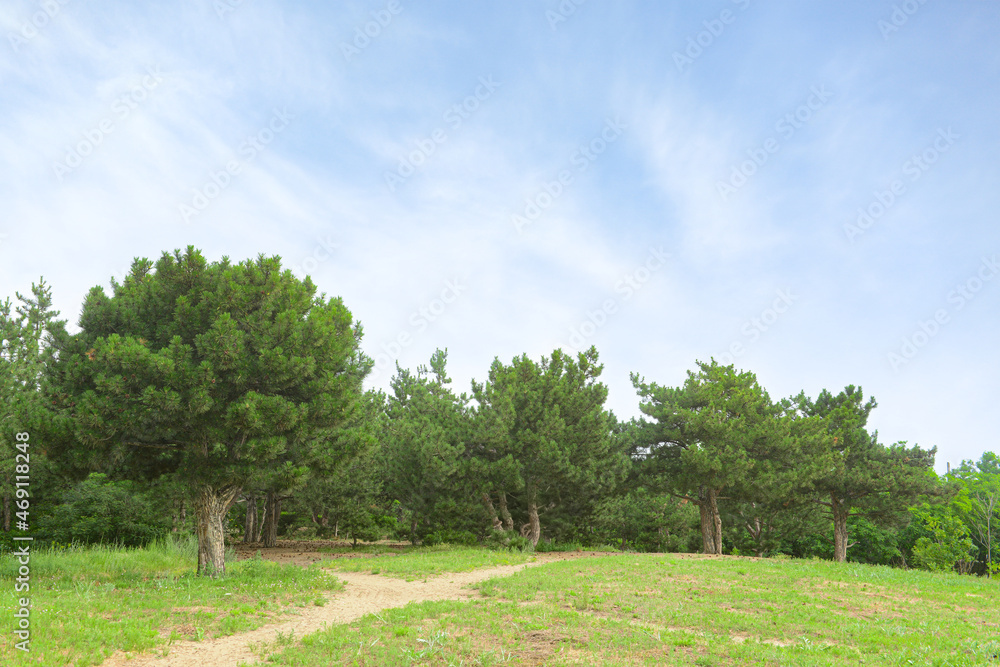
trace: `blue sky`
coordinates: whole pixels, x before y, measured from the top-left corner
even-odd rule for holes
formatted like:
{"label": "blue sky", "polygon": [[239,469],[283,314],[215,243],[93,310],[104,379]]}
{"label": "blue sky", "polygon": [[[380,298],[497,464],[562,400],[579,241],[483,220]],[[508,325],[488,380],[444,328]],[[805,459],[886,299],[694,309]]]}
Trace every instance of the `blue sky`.
{"label": "blue sky", "polygon": [[535,0],[501,3],[379,1],[342,3],[206,0],[163,3],[9,0],[0,10],[0,297],[27,290],[42,275],[52,284],[57,307],[74,324],[87,289],[125,274],[132,259],[194,244],[211,259],[275,254],[330,295],[341,295],[365,329],[365,350],[379,362],[370,386],[387,387],[396,360],[406,368],[425,362],[436,347],[448,348],[451,374],[459,391],[485,376],[492,359],[596,345],[603,359],[610,406],[622,418],[638,414],[630,371],[662,384],[679,385],[696,360],[714,357],[754,372],[773,397],[860,385],[880,402],[871,419],[882,440],[939,447],[937,470],[997,448],[1000,203],[999,4],[986,1],[618,2]]}

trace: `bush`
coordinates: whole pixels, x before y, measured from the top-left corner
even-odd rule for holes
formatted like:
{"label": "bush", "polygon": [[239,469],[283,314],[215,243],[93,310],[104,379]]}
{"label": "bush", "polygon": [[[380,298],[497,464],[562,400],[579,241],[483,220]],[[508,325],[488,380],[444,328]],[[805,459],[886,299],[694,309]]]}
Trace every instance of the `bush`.
{"label": "bush", "polygon": [[[642,487],[630,491],[624,495],[605,498],[596,505],[594,524],[597,531],[590,543],[607,544],[616,544],[621,551],[630,550],[650,552],[664,552],[695,551],[700,545],[700,534],[698,512],[694,505],[683,503],[668,495],[652,494]],[[578,540],[563,540],[571,543]]]}
{"label": "bush", "polygon": [[42,516],[39,521],[39,539],[57,543],[102,544],[116,544],[126,547],[142,547],[159,538],[166,536],[170,529],[169,517],[161,515],[152,501],[144,494],[138,491],[131,481],[109,481],[104,474],[92,473],[87,479],[77,484],[62,495],[61,502],[53,508],[50,515]]}
{"label": "bush", "polygon": [[530,540],[513,531],[502,531],[494,530],[485,541],[485,547],[495,550],[502,550],[517,551],[523,553],[530,553],[535,551],[535,547]]}
{"label": "bush", "polygon": [[916,541],[912,552],[915,565],[931,571],[951,571],[957,566],[961,573],[967,573],[975,561],[977,551],[965,525],[959,518],[949,514],[937,517],[917,512],[917,514],[924,522],[925,527],[932,532],[933,538],[921,537]]}

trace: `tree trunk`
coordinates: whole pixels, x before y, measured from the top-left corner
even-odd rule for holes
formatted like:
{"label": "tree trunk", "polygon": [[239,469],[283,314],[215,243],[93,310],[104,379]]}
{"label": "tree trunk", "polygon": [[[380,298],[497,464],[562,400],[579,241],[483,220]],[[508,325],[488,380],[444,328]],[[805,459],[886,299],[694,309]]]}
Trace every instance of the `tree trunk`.
{"label": "tree trunk", "polygon": [[527,537],[531,540],[533,546],[536,546],[540,538],[540,522],[538,512],[538,506],[536,501],[533,497],[528,503],[529,529]]}
{"label": "tree trunk", "polygon": [[703,554],[715,554],[714,534],[711,510],[707,502],[699,501],[698,506],[700,517],[700,524],[703,543]]}
{"label": "tree trunk", "polygon": [[256,522],[256,533],[252,542],[261,542],[263,539],[264,527],[269,515],[269,507],[265,497],[262,510],[258,515]]}
{"label": "tree trunk", "polygon": [[848,532],[847,521],[849,514],[849,508],[845,507],[844,501],[831,494],[831,506],[834,524],[834,560],[837,562],[846,562],[848,543]]}
{"label": "tree trunk", "polygon": [[482,498],[491,518],[493,529],[498,531],[502,531],[502,525],[497,515],[496,510],[488,493],[484,492],[482,494]]}
{"label": "tree trunk", "polygon": [[253,495],[246,496],[246,509],[245,530],[243,540],[244,543],[251,543],[256,534],[257,512],[257,497]]}
{"label": "tree trunk", "polygon": [[500,504],[499,502],[500,510],[500,515],[503,520],[504,526],[507,531],[514,531],[514,524],[513,519],[509,511],[505,491],[501,490],[499,494]]}
{"label": "tree trunk", "polygon": [[709,498],[713,521],[715,553],[722,556],[722,528],[721,517],[717,503],[717,490],[713,489],[709,489]]}
{"label": "tree trunk", "polygon": [[772,520],[766,519],[762,520],[759,514],[755,514],[758,510],[756,503],[751,503],[751,507],[755,513],[749,517],[741,511],[739,515],[743,518],[745,527],[752,539],[754,544],[754,552],[757,557],[762,558],[764,553],[764,543],[771,533],[773,528]]}
{"label": "tree trunk", "polygon": [[987,579],[991,579],[992,572],[991,568],[992,562],[992,533],[991,522],[993,511],[993,503],[991,502],[989,506],[990,511],[987,517],[987,557],[986,561],[987,569]]}
{"label": "tree trunk", "polygon": [[263,547],[276,547],[277,535],[278,522],[280,518],[280,511],[281,499],[274,491],[268,491],[266,498],[267,509],[266,510],[266,519],[264,528]]}
{"label": "tree trunk", "polygon": [[238,487],[218,487],[204,486],[201,490],[196,505],[198,548],[198,564],[197,571],[199,575],[216,576],[225,573],[225,537],[224,522],[226,513],[231,503],[240,492]]}
{"label": "tree trunk", "polygon": [[703,541],[703,553],[722,555],[721,518],[718,508],[717,499],[718,490],[705,487],[700,487],[699,492],[699,500],[695,502],[699,508],[701,529]]}

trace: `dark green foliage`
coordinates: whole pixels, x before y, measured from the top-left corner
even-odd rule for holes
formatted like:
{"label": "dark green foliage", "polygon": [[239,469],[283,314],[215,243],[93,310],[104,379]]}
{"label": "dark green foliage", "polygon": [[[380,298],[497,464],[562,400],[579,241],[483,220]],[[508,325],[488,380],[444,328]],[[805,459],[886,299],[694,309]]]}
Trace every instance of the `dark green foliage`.
{"label": "dark green foliage", "polygon": [[80,319],[80,333],[58,339],[59,359],[50,375],[54,388],[54,444],[61,446],[59,455],[85,469],[121,465],[132,477],[152,479],[171,472],[185,483],[199,517],[199,570],[222,571],[223,515],[245,485],[263,476],[267,489],[287,489],[303,482],[313,462],[350,454],[339,450],[336,436],[357,400],[370,362],[357,352],[362,332],[341,300],[318,296],[310,279],[300,281],[281,267],[279,258],[263,256],[234,265],[226,258],[210,264],[191,246],[184,252],[164,253],[156,263],[137,258],[123,283],[112,282],[112,296],[95,286],[87,296]]}
{"label": "dark green foliage", "polygon": [[864,563],[875,565],[896,565],[901,564],[903,555],[900,545],[901,530],[897,527],[892,525],[879,525],[864,517],[858,516],[848,519],[849,532],[853,544],[848,553],[848,561]]}
{"label": "dark green foliage", "polygon": [[315,529],[317,535],[326,538],[335,535],[357,541],[372,541],[395,532],[397,525],[397,501],[388,497],[385,492],[385,457],[381,438],[386,425],[385,410],[385,396],[380,392],[368,392],[358,404],[357,408],[343,428],[340,438],[344,450],[356,452],[349,460],[334,462],[333,467],[315,466],[310,480],[291,500],[290,506],[298,515],[293,527],[309,526]]}
{"label": "dark green foliage", "polygon": [[598,380],[602,370],[595,347],[573,359],[558,349],[538,363],[523,355],[506,365],[494,359],[487,381],[481,384],[473,383],[474,395],[479,404],[477,419],[479,440],[472,454],[486,465],[487,475],[482,491],[510,494],[523,511],[518,518],[523,522],[521,531],[536,544],[541,537],[541,516],[558,508],[582,530],[581,521],[589,517],[594,499],[610,492],[623,480],[628,468],[628,459],[611,434],[613,419],[603,408],[608,389]]}
{"label": "dark green foliage", "polygon": [[[33,284],[31,295],[16,294],[17,306],[8,299],[0,303],[0,500],[2,504],[0,528],[8,532],[15,524],[15,484],[16,464],[29,465],[31,482],[31,507],[27,523],[32,526],[40,511],[47,511],[59,490],[60,478],[52,468],[52,459],[47,456],[48,442],[44,432],[47,414],[45,402],[45,372],[55,360],[52,343],[64,330],[65,321],[57,320],[58,312],[52,310],[51,290],[41,278],[38,284]],[[15,448],[17,433],[29,433],[29,446],[23,451]]]}
{"label": "dark green foliage", "polygon": [[60,544],[116,544],[128,547],[142,547],[170,532],[169,518],[159,511],[156,501],[138,489],[137,485],[129,481],[110,481],[105,474],[94,473],[62,495],[61,502],[40,519],[38,538]]}
{"label": "dark green foliage", "polygon": [[731,499],[742,501],[740,523],[756,531],[754,539],[758,553],[777,545],[775,517],[784,513],[787,501],[809,485],[820,464],[812,454],[816,437],[812,421],[794,411],[790,402],[774,403],[752,373],[736,371],[733,366],[722,366],[715,362],[698,362],[698,371],[690,371],[683,386],[674,388],[646,382],[635,373],[631,379],[641,399],[640,410],[652,419],[641,431],[645,439],[642,456],[650,461],[646,465],[662,479],[664,490],[699,507],[703,552],[722,554],[722,512],[719,502]]}
{"label": "dark green foliage", "polygon": [[472,491],[463,487],[462,460],[471,426],[466,411],[467,397],[454,395],[446,371],[447,351],[438,350],[431,358],[429,367],[419,366],[415,375],[400,368],[392,380],[393,393],[387,400],[387,421],[382,440],[385,492],[400,501],[409,538],[415,543],[425,536],[442,528],[469,530],[469,525],[461,526],[455,524],[473,516],[478,519],[482,510],[474,503]]}
{"label": "dark green foliage", "polygon": [[446,544],[466,546],[472,546],[479,543],[479,538],[473,532],[451,529],[443,529],[429,533],[423,537],[422,544],[426,546],[433,546],[442,544]]}
{"label": "dark green foliage", "polygon": [[817,454],[823,472],[813,482],[813,500],[828,509],[834,528],[834,559],[846,562],[849,543],[848,519],[852,516],[864,516],[878,524],[890,522],[920,495],[935,492],[939,483],[932,469],[936,448],[924,450],[917,446],[909,447],[903,442],[887,447],[878,442],[876,433],[869,434],[866,428],[868,416],[876,404],[874,397],[865,402],[862,389],[849,386],[836,396],[824,389],[814,402],[801,394],[796,400],[803,414],[823,418],[827,428],[826,444]]}
{"label": "dark green foliage", "polygon": [[597,533],[596,542],[617,546],[622,550],[629,550],[653,552],[688,552],[698,550],[700,539],[698,511],[694,505],[667,494],[654,494],[641,487],[622,495],[606,497],[598,503],[594,523]]}

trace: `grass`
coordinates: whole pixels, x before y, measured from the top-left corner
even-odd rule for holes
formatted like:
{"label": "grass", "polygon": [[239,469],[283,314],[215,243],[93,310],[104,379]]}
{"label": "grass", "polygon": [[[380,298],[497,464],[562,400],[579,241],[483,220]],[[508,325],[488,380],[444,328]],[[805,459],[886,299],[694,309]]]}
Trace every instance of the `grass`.
{"label": "grass", "polygon": [[323,560],[323,567],[346,572],[366,572],[404,579],[410,581],[446,573],[463,572],[491,566],[515,565],[535,560],[534,555],[516,552],[500,551],[492,551],[471,547],[454,547],[446,545],[439,546],[401,550],[395,549],[390,552],[376,552],[372,557]]}
{"label": "grass", "polygon": [[[1000,665],[1000,581],[821,561],[722,558],[656,554],[615,554],[551,562],[478,584],[482,600],[427,602],[384,611],[301,638],[289,633],[256,648],[273,665],[492,665],[515,664],[671,665],[930,665],[935,666]],[[171,641],[201,639],[248,631],[295,607],[322,603],[326,592],[340,588],[334,577],[318,566],[282,566],[257,559],[227,564],[227,577],[216,579],[194,577],[192,544],[161,544],[142,551],[104,548],[37,551],[32,553],[32,653],[27,656],[13,649],[13,565],[6,561],[1,571],[0,664],[96,665],[116,650],[137,651],[155,647],[167,655]],[[321,563],[342,570],[369,571],[410,579],[532,560],[533,555],[466,548],[399,549]]]}
{"label": "grass", "polygon": [[257,559],[227,563],[227,576],[215,579],[195,576],[196,544],[161,542],[143,550],[106,547],[37,550],[31,555],[32,649],[28,656],[14,648],[14,599],[26,595],[14,592],[14,559],[6,559],[0,573],[0,664],[97,665],[117,650],[136,651],[160,646],[167,650],[171,642],[183,639],[198,640],[248,631],[295,607],[325,603],[325,592],[338,589],[343,585],[321,569],[271,563]]}
{"label": "grass", "polygon": [[667,555],[630,554],[552,563],[479,584],[484,600],[413,604],[316,633],[269,659],[272,665],[496,665],[500,664],[713,665],[777,664],[786,665],[1000,665],[1000,587],[995,580],[820,561],[682,557]]}

